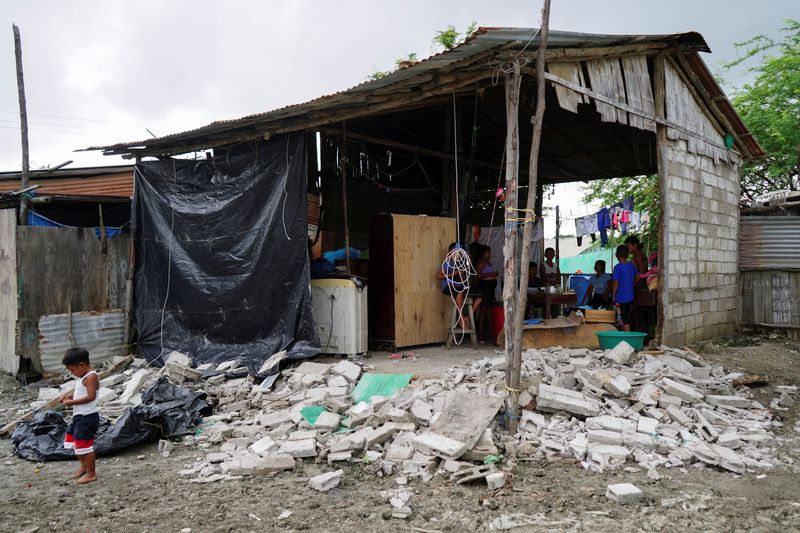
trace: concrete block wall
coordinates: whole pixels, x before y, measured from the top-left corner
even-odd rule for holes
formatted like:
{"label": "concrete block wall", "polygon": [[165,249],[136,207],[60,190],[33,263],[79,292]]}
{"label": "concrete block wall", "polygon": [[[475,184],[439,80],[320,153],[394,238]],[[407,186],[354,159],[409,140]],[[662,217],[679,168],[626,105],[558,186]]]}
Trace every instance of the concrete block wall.
{"label": "concrete block wall", "polygon": [[688,152],[685,140],[674,140],[667,143],[667,162],[665,220],[665,235],[666,253],[663,300],[665,317],[662,340],[666,345],[676,346],[733,332],[737,318],[738,233],[739,217],[740,179],[738,157],[735,164],[721,162],[717,164],[709,157]]}

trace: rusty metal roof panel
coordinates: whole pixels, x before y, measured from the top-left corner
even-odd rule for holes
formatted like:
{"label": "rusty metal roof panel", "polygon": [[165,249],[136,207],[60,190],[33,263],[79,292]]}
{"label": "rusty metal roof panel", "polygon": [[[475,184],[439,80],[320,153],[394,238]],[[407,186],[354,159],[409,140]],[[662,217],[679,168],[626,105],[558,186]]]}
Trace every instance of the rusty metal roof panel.
{"label": "rusty metal roof panel", "polygon": [[[131,199],[133,192],[133,174],[132,167],[126,167],[124,171],[105,174],[90,174],[84,177],[74,173],[67,175],[73,177],[61,177],[63,174],[43,175],[32,174],[29,181],[30,185],[40,185],[35,194],[41,196],[77,196],[117,198]],[[0,193],[5,193],[20,190],[21,186],[21,179],[17,178],[8,179],[0,175]]]}
{"label": "rusty metal roof panel", "polygon": [[[71,332],[75,345],[88,349],[93,366],[122,354],[124,339],[125,311],[117,310],[78,312],[71,314]],[[40,317],[38,327],[40,364],[45,373],[59,373],[63,370],[62,359],[65,351],[73,345],[68,334],[69,314],[55,314]]]}
{"label": "rusty metal roof panel", "polygon": [[743,270],[767,269],[776,270],[800,270],[800,216],[743,216],[740,222],[739,267]]}
{"label": "rusty metal roof panel", "polygon": [[[349,106],[358,107],[365,104],[357,102],[357,98],[370,93],[380,93],[392,88],[405,88],[419,86],[435,74],[459,68],[459,64],[499,50],[520,51],[524,49],[531,51],[537,48],[538,28],[478,28],[469,38],[457,46],[410,65],[398,69],[376,80],[365,81],[348,89],[319,97],[303,103],[286,106],[262,113],[245,116],[238,119],[216,121],[202,127],[153,139],[84,148],[83,151],[102,150],[109,153],[147,149],[165,149],[179,142],[197,139],[207,135],[224,135],[234,130],[256,125],[264,126],[277,120],[301,115],[314,108],[335,108],[339,106]],[[548,48],[573,48],[615,46],[629,44],[684,44],[689,50],[709,52],[709,48],[702,36],[695,32],[655,35],[617,35],[591,34],[550,30]],[[497,66],[488,61],[473,68],[493,71]]]}

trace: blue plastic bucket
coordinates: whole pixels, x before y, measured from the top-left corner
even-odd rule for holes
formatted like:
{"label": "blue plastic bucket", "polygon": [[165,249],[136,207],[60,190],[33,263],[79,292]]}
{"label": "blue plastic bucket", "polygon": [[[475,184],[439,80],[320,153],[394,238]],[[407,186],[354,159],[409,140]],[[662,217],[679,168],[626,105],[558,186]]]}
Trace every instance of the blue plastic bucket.
{"label": "blue plastic bucket", "polygon": [[575,291],[577,300],[577,305],[579,306],[589,303],[584,301],[590,282],[590,276],[576,275],[571,275],[568,282],[569,288]]}

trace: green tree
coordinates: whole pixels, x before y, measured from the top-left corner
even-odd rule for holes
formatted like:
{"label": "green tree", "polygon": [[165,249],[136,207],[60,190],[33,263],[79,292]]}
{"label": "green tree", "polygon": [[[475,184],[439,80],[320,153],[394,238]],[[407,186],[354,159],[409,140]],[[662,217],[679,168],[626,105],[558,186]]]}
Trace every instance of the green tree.
{"label": "green tree", "polygon": [[800,21],[789,19],[777,40],[764,35],[758,35],[747,41],[735,44],[743,53],[742,57],[725,65],[725,70],[730,70],[740,65],[757,62],[747,69],[755,75],[754,80],[733,91],[732,103],[749,129],[768,154],[765,158],[744,164],[742,174],[742,190],[744,195],[750,198],[766,192],[783,189],[797,190],[800,186]]}
{"label": "green tree", "polygon": [[[445,29],[437,32],[432,41],[435,49],[437,46],[443,50],[449,50],[462,43],[476,31],[477,27],[477,22],[472,21],[468,26],[463,35],[456,30],[455,26],[449,26]],[[412,52],[405,57],[395,58],[395,67],[400,68],[405,63],[414,63],[418,61],[418,56],[416,52]],[[368,80],[376,80],[381,78],[393,71],[381,71],[377,70],[367,77]]]}

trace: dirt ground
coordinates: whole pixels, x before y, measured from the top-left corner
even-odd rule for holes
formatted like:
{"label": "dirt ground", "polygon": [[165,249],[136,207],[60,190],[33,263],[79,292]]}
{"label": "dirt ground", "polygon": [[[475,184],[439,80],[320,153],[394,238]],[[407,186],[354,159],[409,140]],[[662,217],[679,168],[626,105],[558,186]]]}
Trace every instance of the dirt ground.
{"label": "dirt ground", "polygon": [[[380,491],[397,486],[392,478],[379,479],[360,465],[347,466],[340,486],[327,493],[318,493],[305,486],[309,476],[329,470],[327,466],[306,462],[301,469],[276,475],[202,485],[190,483],[176,473],[203,453],[178,446],[169,458],[161,458],[154,445],[145,445],[97,462],[100,481],[78,488],[66,479],[76,466],[73,462],[33,463],[14,457],[9,440],[0,440],[0,531],[104,532],[177,532],[189,527],[193,532],[262,531],[487,531],[497,517],[519,513],[527,524],[515,531],[800,531],[800,441],[794,427],[800,408],[778,414],[785,425],[778,430],[781,467],[740,476],[708,468],[659,469],[662,479],[651,481],[639,467],[599,474],[583,470],[580,466],[517,461],[504,488],[493,492],[484,485],[453,486],[436,476],[430,483],[411,482],[413,515],[408,520],[390,519],[390,506],[380,498]],[[800,383],[800,347],[779,339],[738,336],[696,346],[708,360],[770,378],[770,385],[754,389],[755,398],[768,406],[775,385]],[[0,421],[8,420],[35,395],[6,376],[0,378]],[[622,507],[603,497],[608,483],[633,482],[645,492],[645,502]],[[489,346],[468,352],[476,357],[492,353],[495,348]],[[371,358],[385,371],[385,353]],[[392,366],[411,369],[412,361],[392,362]],[[430,360],[440,352],[420,350]],[[291,511],[289,518],[278,519],[283,511]],[[439,363],[429,361],[425,371]]]}

